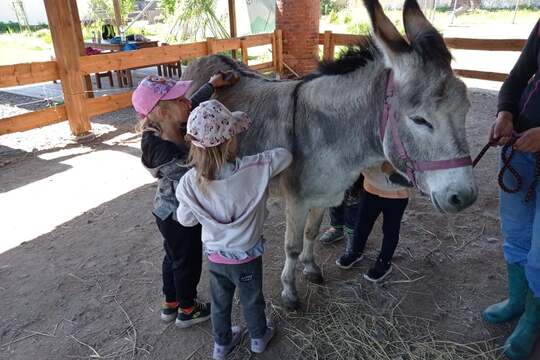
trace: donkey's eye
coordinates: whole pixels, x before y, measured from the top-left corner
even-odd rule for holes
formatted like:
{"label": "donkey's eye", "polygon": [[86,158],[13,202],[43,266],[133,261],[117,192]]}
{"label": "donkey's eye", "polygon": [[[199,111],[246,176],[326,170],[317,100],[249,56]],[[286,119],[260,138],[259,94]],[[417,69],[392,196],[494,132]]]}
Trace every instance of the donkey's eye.
{"label": "donkey's eye", "polygon": [[425,126],[431,129],[433,129],[433,128],[432,124],[428,122],[428,121],[421,117],[418,116],[414,116],[410,118],[415,124]]}

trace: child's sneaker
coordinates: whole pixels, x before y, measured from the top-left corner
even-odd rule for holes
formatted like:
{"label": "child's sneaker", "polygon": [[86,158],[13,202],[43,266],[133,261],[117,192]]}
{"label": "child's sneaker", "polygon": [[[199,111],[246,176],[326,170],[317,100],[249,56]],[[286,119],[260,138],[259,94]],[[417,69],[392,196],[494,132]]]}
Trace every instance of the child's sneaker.
{"label": "child's sneaker", "polygon": [[180,328],[187,328],[194,325],[205,321],[209,319],[211,315],[211,307],[210,303],[202,303],[196,302],[194,306],[188,310],[189,309],[185,309],[179,308],[178,313],[176,320],[175,325]]}
{"label": "child's sneaker", "polygon": [[320,236],[319,241],[324,245],[329,245],[336,242],[340,241],[344,239],[344,234],[343,229],[339,228],[331,227],[328,229]]}
{"label": "child's sneaker", "polygon": [[269,325],[268,324],[266,332],[262,338],[256,339],[251,339],[251,351],[255,353],[259,354],[265,351],[269,343],[273,337],[275,333],[275,329],[273,326]]}
{"label": "child's sneaker", "polygon": [[364,278],[369,281],[374,283],[378,283],[385,279],[392,271],[392,266],[391,262],[384,262],[378,259],[375,266],[370,269],[365,275],[364,273]]}
{"label": "child's sneaker", "polygon": [[336,265],[341,268],[344,269],[348,269],[352,268],[355,264],[363,259],[363,255],[346,253],[339,257],[336,261]]}
{"label": "child's sneaker", "polygon": [[160,311],[160,317],[162,321],[166,322],[170,322],[176,319],[178,314],[178,309],[179,305],[178,302],[164,302]]}
{"label": "child's sneaker", "polygon": [[231,326],[232,335],[232,339],[230,345],[220,345],[214,342],[213,356],[213,360],[222,360],[226,359],[227,355],[239,344],[242,338],[243,333],[242,329],[238,326]]}

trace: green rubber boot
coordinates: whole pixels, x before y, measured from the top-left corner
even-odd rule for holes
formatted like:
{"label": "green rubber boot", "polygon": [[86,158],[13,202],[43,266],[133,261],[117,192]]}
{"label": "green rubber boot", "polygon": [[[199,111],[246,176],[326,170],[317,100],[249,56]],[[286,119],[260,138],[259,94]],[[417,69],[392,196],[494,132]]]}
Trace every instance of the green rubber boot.
{"label": "green rubber boot", "polygon": [[524,267],[516,264],[507,264],[508,278],[508,289],[509,297],[504,301],[490,306],[484,310],[483,315],[484,320],[492,324],[497,324],[506,322],[524,313],[525,308],[525,304],[528,288],[528,284],[525,275]]}
{"label": "green rubber boot", "polygon": [[511,360],[523,360],[528,358],[532,351],[536,340],[540,334],[540,299],[535,297],[529,289],[527,296],[525,311],[518,323],[514,331],[507,340],[504,347],[504,354]]}

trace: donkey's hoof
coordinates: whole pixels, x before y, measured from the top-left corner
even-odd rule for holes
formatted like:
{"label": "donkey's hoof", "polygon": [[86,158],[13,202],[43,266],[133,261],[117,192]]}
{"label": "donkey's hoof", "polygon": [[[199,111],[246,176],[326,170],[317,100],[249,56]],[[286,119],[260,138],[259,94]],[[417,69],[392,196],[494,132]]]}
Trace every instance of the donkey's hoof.
{"label": "donkey's hoof", "polygon": [[324,279],[321,273],[305,272],[303,274],[306,280],[314,284],[321,285],[319,284],[323,284],[324,280]]}
{"label": "donkey's hoof", "polygon": [[286,309],[288,311],[294,311],[299,310],[301,305],[299,300],[296,298],[292,298],[282,295],[281,298],[281,303],[282,307]]}

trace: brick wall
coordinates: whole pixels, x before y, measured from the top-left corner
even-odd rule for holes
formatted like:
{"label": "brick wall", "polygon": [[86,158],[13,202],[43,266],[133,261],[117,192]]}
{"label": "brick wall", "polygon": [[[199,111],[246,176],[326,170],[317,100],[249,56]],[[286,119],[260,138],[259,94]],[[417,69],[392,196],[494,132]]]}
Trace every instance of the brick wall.
{"label": "brick wall", "polygon": [[283,34],[283,44],[284,62],[298,73],[302,75],[309,73],[316,67],[318,59],[318,42],[320,7],[320,0],[277,0],[276,24],[277,28],[281,29]]}

